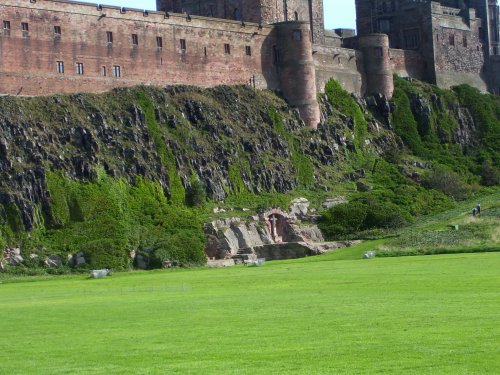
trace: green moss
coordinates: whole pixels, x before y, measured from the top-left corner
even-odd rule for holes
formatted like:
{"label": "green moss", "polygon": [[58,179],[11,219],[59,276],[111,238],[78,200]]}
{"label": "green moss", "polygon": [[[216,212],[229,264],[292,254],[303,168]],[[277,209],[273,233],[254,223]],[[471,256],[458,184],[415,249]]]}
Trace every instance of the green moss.
{"label": "green moss", "polygon": [[292,161],[296,172],[296,176],[299,184],[299,188],[312,188],[314,184],[314,167],[309,156],[300,151],[300,142],[293,134],[286,130],[281,115],[273,108],[269,108],[268,114],[272,121],[274,129],[280,134],[282,138],[286,140],[291,150],[292,156]]}
{"label": "green moss", "polygon": [[65,219],[58,221],[58,227],[49,230],[41,235],[38,241],[52,253],[71,253],[84,252],[89,263],[86,267],[97,268],[104,267],[122,269],[131,266],[128,254],[131,250],[149,248],[160,242],[168,241],[170,237],[183,238],[187,241],[195,237],[200,245],[194,248],[185,249],[186,253],[175,252],[179,257],[178,261],[191,264],[199,264],[204,262],[204,237],[199,214],[195,211],[176,205],[169,205],[159,184],[140,178],[132,185],[121,179],[114,179],[99,172],[97,181],[84,183],[71,180],[60,174],[48,173],[49,192],[57,201],[56,217]]}
{"label": "green moss", "polygon": [[147,96],[145,92],[139,91],[136,95],[136,99],[144,114],[148,130],[155,144],[158,153],[161,159],[163,166],[168,170],[170,197],[171,201],[176,204],[182,204],[185,200],[185,190],[176,167],[175,157],[171,150],[167,149],[165,135],[162,130],[156,119],[152,100]]}
{"label": "green moss", "polygon": [[404,142],[410,149],[413,152],[417,155],[423,156],[425,153],[418,130],[418,125],[411,110],[410,100],[407,93],[401,87],[396,87],[394,91],[392,100],[395,106],[395,110],[392,115],[392,120],[395,132],[401,137]]}
{"label": "green moss", "polygon": [[342,87],[338,81],[331,79],[326,85],[325,92],[330,103],[339,111],[353,120],[354,124],[354,143],[359,156],[363,155],[364,143],[368,134],[366,119],[360,107],[351,95],[346,91]]}

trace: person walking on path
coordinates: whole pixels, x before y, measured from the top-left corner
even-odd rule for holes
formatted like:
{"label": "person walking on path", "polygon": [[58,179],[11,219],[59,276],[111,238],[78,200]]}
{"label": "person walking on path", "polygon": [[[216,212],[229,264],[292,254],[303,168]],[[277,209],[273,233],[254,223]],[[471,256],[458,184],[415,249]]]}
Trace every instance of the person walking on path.
{"label": "person walking on path", "polygon": [[481,205],[479,202],[476,207],[477,213],[478,214],[482,213],[481,212]]}
{"label": "person walking on path", "polygon": [[472,211],[472,216],[475,217],[477,213],[477,209],[475,208],[473,208]]}

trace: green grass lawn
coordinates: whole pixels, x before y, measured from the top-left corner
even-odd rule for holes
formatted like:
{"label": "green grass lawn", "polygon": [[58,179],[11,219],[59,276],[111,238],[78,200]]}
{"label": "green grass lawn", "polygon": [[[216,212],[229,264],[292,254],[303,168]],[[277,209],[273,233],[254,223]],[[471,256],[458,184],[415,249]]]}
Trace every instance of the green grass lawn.
{"label": "green grass lawn", "polygon": [[2,280],[0,286],[0,374],[352,374],[500,374],[500,253],[348,260],[347,251],[317,257],[291,261],[271,262],[260,268],[203,269],[124,273],[100,280],[91,280],[79,275],[39,279]]}

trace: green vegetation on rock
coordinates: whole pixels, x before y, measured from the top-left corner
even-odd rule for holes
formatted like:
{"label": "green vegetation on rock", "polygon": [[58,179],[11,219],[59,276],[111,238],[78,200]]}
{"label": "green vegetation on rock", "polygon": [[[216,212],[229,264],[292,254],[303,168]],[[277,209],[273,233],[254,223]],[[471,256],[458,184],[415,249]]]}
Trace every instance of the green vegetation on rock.
{"label": "green vegetation on rock", "polygon": [[[294,198],[304,197],[310,200],[313,208],[324,214],[320,224],[330,238],[374,238],[392,234],[402,226],[417,222],[425,217],[454,207],[462,200],[500,182],[498,141],[500,108],[498,98],[464,86],[445,91],[432,85],[395,77],[396,88],[392,102],[382,102],[385,113],[377,113],[381,98],[366,102],[348,94],[335,80],[328,83],[320,100],[325,121],[316,131],[306,129],[296,110],[274,93],[241,86],[206,89],[178,86],[163,89],[144,87],[116,89],[108,93],[32,98],[0,97],[0,175],[0,248],[21,247],[27,268],[39,268],[47,255],[59,255],[66,270],[69,254],[85,253],[88,268],[109,267],[126,270],[132,266],[129,252],[138,254],[149,260],[149,267],[156,267],[168,260],[180,265],[204,264],[202,222],[230,215],[246,217],[271,207],[287,209]],[[326,198],[346,197],[350,203],[330,210],[321,209]]]}

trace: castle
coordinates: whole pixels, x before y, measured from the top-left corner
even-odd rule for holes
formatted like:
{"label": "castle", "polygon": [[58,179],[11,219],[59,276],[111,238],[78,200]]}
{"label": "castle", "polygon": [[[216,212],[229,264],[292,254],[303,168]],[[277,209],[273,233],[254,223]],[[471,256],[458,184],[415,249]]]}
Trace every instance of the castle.
{"label": "castle", "polygon": [[331,78],[337,79],[349,91],[363,95],[380,94],[391,97],[393,90],[393,74],[425,80],[446,87],[466,82],[484,91],[500,93],[500,52],[499,9],[496,0],[356,0],[358,36],[351,30],[324,31],[323,0],[157,0],[157,12],[59,0],[2,0],[0,7],[0,94],[15,95],[42,95],[58,93],[99,92],[120,86],[186,84],[205,86],[224,84],[244,84],[281,91],[290,104],[297,107],[304,122],[313,129],[321,121],[317,95]]}

